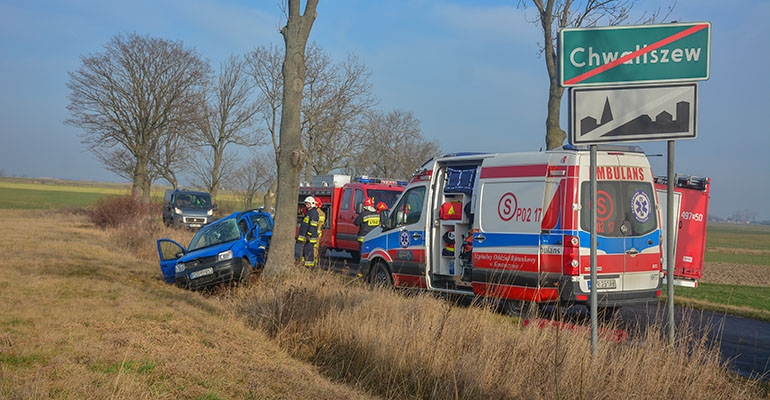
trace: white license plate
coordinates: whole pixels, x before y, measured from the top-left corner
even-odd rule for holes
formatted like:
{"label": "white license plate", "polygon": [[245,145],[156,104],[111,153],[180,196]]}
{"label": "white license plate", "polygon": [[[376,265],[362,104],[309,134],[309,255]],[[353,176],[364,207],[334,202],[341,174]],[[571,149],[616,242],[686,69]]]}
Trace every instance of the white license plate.
{"label": "white license plate", "polygon": [[205,269],[193,272],[189,274],[190,278],[190,279],[194,279],[205,276],[213,274],[213,268],[210,267]]}
{"label": "white license plate", "polygon": [[597,282],[597,289],[616,289],[616,280],[612,279],[598,279]]}
{"label": "white license plate", "polygon": [[190,224],[189,226],[192,228],[200,228],[201,226],[201,224]]}

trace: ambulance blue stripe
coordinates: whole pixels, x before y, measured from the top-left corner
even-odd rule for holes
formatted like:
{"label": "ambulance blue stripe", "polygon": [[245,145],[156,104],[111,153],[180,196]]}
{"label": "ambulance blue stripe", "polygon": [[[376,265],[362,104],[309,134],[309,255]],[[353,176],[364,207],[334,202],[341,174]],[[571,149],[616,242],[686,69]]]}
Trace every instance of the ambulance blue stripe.
{"label": "ambulance blue stripe", "polygon": [[486,247],[522,246],[538,246],[540,242],[540,234],[522,234],[500,233],[483,233],[485,240],[480,244],[474,240],[474,246],[478,246],[479,248]]}
{"label": "ambulance blue stripe", "polygon": [[[474,240],[474,245],[480,248],[487,247],[520,246],[537,246],[541,244],[550,245],[562,244],[564,235],[576,235],[580,238],[581,247],[590,247],[590,234],[583,231],[573,231],[553,232],[549,234],[526,234],[494,233],[483,233],[485,238],[484,242],[480,244]],[[654,231],[649,234],[637,237],[600,237],[597,243],[597,248],[602,251],[608,254],[620,254],[624,253],[627,246],[635,248],[640,251],[648,248],[660,246],[660,237],[659,232]],[[630,246],[624,241],[631,240]]]}

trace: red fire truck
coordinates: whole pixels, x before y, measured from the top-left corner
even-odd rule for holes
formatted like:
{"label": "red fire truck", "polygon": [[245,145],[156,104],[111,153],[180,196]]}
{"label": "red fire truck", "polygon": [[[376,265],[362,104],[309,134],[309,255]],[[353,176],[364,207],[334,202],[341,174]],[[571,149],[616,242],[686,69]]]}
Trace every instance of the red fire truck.
{"label": "red fire truck", "polygon": [[359,227],[354,224],[360,206],[366,197],[373,197],[375,204],[383,202],[390,208],[406,186],[406,182],[393,179],[362,177],[354,178],[348,175],[321,175],[313,177],[310,183],[300,186],[298,204],[298,225],[304,216],[304,199],[308,196],[320,198],[323,202],[321,209],[326,213],[326,220],[322,228],[322,234],[319,246],[319,255],[325,254],[326,249],[350,252],[354,262],[358,262],[360,255],[360,245],[357,239]]}
{"label": "red fire truck", "polygon": [[[674,190],[674,205],[673,210],[676,214],[677,227],[674,231],[674,284],[678,286],[697,287],[698,281],[703,275],[703,267],[706,244],[707,215],[710,196],[710,179],[706,177],[698,177],[686,175],[675,175]],[[660,206],[661,218],[662,243],[664,248],[667,242],[667,218],[665,213],[667,209],[667,177],[655,177],[655,185]],[[664,263],[663,273],[666,273],[668,263]],[[668,252],[663,251],[664,262]]]}

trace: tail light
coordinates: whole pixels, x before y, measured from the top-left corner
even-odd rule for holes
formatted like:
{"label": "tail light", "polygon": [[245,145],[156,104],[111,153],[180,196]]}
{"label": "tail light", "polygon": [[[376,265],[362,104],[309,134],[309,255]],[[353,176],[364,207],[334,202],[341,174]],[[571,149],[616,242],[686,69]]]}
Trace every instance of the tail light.
{"label": "tail light", "polygon": [[563,267],[564,275],[573,276],[578,276],[580,272],[580,244],[578,236],[565,235],[563,245]]}

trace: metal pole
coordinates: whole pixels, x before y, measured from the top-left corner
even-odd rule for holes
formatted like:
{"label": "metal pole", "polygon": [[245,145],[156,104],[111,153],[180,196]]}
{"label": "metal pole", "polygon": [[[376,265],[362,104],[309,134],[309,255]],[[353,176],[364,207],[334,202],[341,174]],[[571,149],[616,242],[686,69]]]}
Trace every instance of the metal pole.
{"label": "metal pole", "polygon": [[590,307],[591,329],[591,344],[592,356],[595,360],[598,344],[598,314],[597,283],[597,237],[596,233],[597,219],[597,179],[596,175],[597,163],[597,145],[590,145],[590,186],[591,190],[590,231],[590,280],[591,284],[590,291]]}
{"label": "metal pole", "polygon": [[668,140],[667,169],[667,208],[666,212],[667,224],[666,248],[667,294],[668,328],[668,336],[669,344],[673,345],[675,336],[674,309],[674,267],[675,263],[674,234],[674,229],[677,227],[674,212],[674,186],[675,182],[674,169],[674,140]]}

